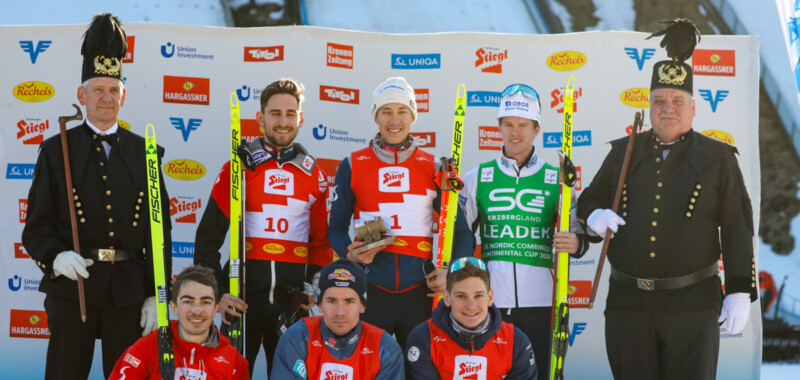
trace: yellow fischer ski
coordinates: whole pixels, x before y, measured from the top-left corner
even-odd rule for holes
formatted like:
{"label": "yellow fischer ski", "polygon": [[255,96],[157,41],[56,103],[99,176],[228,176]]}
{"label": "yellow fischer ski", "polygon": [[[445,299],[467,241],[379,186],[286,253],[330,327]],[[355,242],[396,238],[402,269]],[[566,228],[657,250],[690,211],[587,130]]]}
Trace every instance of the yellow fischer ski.
{"label": "yellow fischer ski", "polygon": [[[231,114],[230,145],[231,149],[230,168],[230,229],[229,284],[230,288],[229,293],[235,297],[242,298],[240,288],[243,270],[240,258],[240,252],[243,233],[242,228],[242,197],[244,190],[242,186],[243,180],[243,171],[241,162],[237,152],[241,139],[240,107],[237,95],[234,91],[230,96],[231,102]],[[228,337],[232,346],[236,348],[238,352],[244,355],[244,317],[236,317],[229,327]]]}

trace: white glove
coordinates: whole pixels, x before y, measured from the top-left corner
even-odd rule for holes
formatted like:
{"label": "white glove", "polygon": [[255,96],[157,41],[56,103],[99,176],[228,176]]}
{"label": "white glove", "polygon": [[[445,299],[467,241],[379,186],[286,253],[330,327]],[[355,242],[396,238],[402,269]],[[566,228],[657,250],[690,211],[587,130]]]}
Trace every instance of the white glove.
{"label": "white glove", "polygon": [[610,209],[598,209],[591,213],[587,220],[587,225],[591,231],[595,233],[598,236],[604,237],[608,228],[612,231],[611,237],[613,238],[614,234],[618,231],[618,226],[625,225],[626,223],[623,219]]}
{"label": "white glove", "polygon": [[73,251],[65,251],[58,254],[54,260],[53,265],[53,271],[56,277],[62,275],[72,280],[77,281],[77,276],[79,275],[84,278],[88,278],[90,273],[85,269],[93,264],[93,260],[84,258],[80,255]]}
{"label": "white glove", "polygon": [[150,297],[146,298],[143,304],[141,315],[140,325],[143,329],[142,336],[145,336],[158,327],[157,310],[157,304],[155,295]]}
{"label": "white glove", "polygon": [[743,330],[748,320],[750,307],[750,296],[746,293],[741,292],[739,293],[728,294],[724,299],[720,316],[717,322],[721,323],[727,319],[726,327],[726,331],[731,334],[738,334]]}

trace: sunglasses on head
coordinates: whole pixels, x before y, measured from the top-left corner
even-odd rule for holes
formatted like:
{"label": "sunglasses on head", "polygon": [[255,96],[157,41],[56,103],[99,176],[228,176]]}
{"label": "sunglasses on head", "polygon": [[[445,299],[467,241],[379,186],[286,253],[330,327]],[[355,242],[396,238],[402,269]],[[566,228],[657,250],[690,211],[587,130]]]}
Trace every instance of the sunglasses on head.
{"label": "sunglasses on head", "polygon": [[511,95],[519,94],[527,98],[534,100],[539,100],[539,96],[535,89],[527,85],[523,84],[514,84],[509,86],[503,91],[502,95],[503,97]]}
{"label": "sunglasses on head", "polygon": [[463,257],[451,263],[449,270],[449,274],[464,268],[466,265],[466,263],[471,263],[475,267],[484,271],[487,271],[486,265],[482,260],[475,257]]}

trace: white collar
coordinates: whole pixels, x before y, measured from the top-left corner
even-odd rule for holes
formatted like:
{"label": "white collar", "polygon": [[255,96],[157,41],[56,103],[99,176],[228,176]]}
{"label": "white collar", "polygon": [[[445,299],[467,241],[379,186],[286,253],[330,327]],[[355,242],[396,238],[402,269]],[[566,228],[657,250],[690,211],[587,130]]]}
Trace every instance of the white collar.
{"label": "white collar", "polygon": [[117,132],[119,126],[117,121],[108,130],[104,131],[102,131],[91,123],[87,117],[86,122],[86,123],[90,128],[95,133],[99,135],[106,134],[112,134]]}

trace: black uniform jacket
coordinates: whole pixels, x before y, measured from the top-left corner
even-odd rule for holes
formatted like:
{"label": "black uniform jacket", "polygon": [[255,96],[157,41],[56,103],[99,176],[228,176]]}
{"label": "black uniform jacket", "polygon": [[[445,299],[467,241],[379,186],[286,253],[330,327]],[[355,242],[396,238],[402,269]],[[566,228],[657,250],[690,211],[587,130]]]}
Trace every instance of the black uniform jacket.
{"label": "black uniform jacket", "polygon": [[[722,254],[725,271],[726,293],[746,292],[756,299],[755,266],[753,251],[753,218],[751,204],[736,157],[736,148],[690,130],[673,145],[665,160],[659,144],[651,130],[637,136],[618,212],[626,222],[611,240],[608,253],[609,262],[618,271],[639,278],[667,278],[687,275],[705,268],[718,260]],[[621,284],[611,278],[607,307],[655,310],[696,310],[709,307],[719,310],[722,298],[721,283],[717,275],[682,289],[650,292]],[[597,208],[611,208],[618,183],[629,137],[611,141],[612,148],[598,172],[578,200],[578,217],[584,221]]]}
{"label": "black uniform jacket", "polygon": [[[84,280],[86,300],[88,304],[100,307],[122,307],[141,303],[145,297],[155,295],[150,237],[149,200],[145,163],[145,139],[123,128],[118,128],[118,142],[112,146],[108,160],[100,142],[94,138],[94,133],[85,123],[67,131],[73,188],[78,224],[79,242],[83,252],[86,248],[112,248],[139,253],[134,261],[96,262],[88,268],[89,278]],[[49,295],[78,300],[77,283],[63,276],[53,277],[53,261],[59,253],[73,248],[62,148],[59,133],[42,142],[28,198],[28,212],[22,236],[22,242],[28,253],[44,274],[39,290]],[[163,175],[161,175],[161,207],[163,220],[165,272],[168,284],[171,283],[171,224],[169,214],[169,200]],[[163,148],[159,147],[159,157],[163,157]]]}

